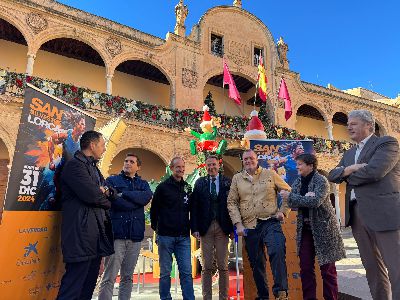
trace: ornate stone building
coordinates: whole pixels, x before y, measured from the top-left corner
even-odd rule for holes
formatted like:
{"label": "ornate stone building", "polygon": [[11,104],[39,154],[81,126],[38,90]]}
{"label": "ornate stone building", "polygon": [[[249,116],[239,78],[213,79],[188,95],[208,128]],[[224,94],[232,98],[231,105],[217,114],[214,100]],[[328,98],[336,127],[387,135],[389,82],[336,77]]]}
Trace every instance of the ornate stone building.
{"label": "ornate stone building", "polygon": [[[389,99],[372,91],[357,89],[342,91],[330,86],[324,87],[302,81],[300,74],[289,69],[288,46],[281,37],[276,44],[270,30],[254,15],[242,8],[242,1],[233,1],[233,6],[220,6],[208,9],[186,37],[185,22],[189,10],[182,0],[175,7],[176,23],[173,32],[168,32],[165,40],[140,31],[50,0],[0,0],[0,68],[7,71],[0,75],[0,88],[7,75],[13,73],[18,83],[19,73],[43,79],[41,88],[51,89],[57,87],[56,81],[90,89],[91,93],[102,93],[114,96],[107,101],[119,101],[117,95],[150,105],[141,112],[149,116],[146,120],[135,115],[126,115],[125,121],[129,125],[115,151],[109,173],[116,173],[121,167],[124,154],[129,151],[137,151],[144,159],[143,177],[158,179],[164,172],[167,163],[175,154],[182,154],[187,158],[189,172],[196,166],[196,159],[189,154],[189,135],[181,130],[184,122],[179,120],[181,128],[170,126],[177,115],[201,110],[205,96],[211,91],[217,113],[228,115],[225,130],[231,148],[235,148],[243,128],[230,134],[229,116],[249,116],[254,104],[260,100],[254,97],[259,55],[263,56],[268,82],[268,107],[270,123],[293,129],[302,135],[319,137],[325,151],[320,151],[319,156],[330,158],[321,160],[321,169],[327,171],[334,166],[340,156],[338,148],[332,147],[333,140],[347,140],[346,128],[347,114],[351,109],[364,108],[374,111],[377,121],[377,133],[394,135],[399,139],[400,133],[398,99]],[[2,184],[6,183],[7,169],[13,155],[23,99],[7,82],[5,92],[0,95],[0,151]],[[230,100],[222,87],[222,57],[226,58],[242,98],[243,104],[240,108]],[[292,99],[293,117],[285,122],[282,102],[276,98],[281,77],[285,78]],[[96,104],[87,108],[98,118],[97,127],[102,126],[112,118],[111,109]],[[225,171],[230,176],[240,168],[240,162],[237,157],[225,156]],[[344,191],[342,186],[337,194],[343,199]],[[107,106],[114,107],[114,103],[106,102]],[[126,110],[124,105],[119,112]]]}

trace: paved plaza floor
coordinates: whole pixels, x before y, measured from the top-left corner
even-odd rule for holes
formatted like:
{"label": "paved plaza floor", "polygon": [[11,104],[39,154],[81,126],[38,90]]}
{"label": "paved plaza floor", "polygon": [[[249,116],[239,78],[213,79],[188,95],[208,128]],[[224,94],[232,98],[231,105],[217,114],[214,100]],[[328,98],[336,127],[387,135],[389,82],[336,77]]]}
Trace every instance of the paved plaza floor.
{"label": "paved plaza floor", "polygon": [[[337,262],[338,281],[340,294],[339,299],[346,300],[350,300],[363,299],[367,300],[372,299],[365,275],[365,271],[361,262],[357,246],[350,229],[343,229],[342,234],[346,250],[347,258]],[[152,300],[159,299],[158,290],[158,283],[146,283],[144,288],[140,286],[138,291],[137,284],[134,285],[131,299],[135,299]],[[196,299],[202,299],[201,284],[200,279],[194,279],[194,289]],[[181,292],[179,285],[176,287],[172,282],[171,294],[173,299],[182,299]],[[114,290],[114,295],[113,300],[118,298],[118,284],[116,284]],[[218,288],[216,284],[213,294],[214,294],[213,299],[218,299]],[[230,284],[235,284],[236,280],[236,276],[230,276]],[[97,299],[97,293],[95,292],[93,299]]]}

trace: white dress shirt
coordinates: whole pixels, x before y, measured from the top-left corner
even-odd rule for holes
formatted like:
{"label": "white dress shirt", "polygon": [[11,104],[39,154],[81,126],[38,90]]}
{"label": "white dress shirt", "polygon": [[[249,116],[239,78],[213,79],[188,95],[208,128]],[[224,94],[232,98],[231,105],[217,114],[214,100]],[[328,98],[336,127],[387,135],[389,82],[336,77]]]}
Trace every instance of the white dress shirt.
{"label": "white dress shirt", "polygon": [[[367,137],[361,141],[361,142],[356,145],[355,162],[356,165],[357,163],[357,161],[362,150],[365,145],[370,138],[373,134],[373,133]],[[351,191],[350,201],[356,199],[355,193],[353,188]]]}

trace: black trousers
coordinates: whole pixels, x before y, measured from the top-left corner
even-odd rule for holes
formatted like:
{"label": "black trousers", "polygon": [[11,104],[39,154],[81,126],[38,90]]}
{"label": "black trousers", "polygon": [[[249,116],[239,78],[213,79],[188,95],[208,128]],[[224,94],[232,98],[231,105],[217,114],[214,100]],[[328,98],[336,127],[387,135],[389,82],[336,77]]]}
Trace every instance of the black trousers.
{"label": "black trousers", "polygon": [[264,246],[266,246],[274,282],[272,289],[275,296],[281,291],[287,292],[288,288],[288,284],[286,262],[286,240],[281,227],[281,223],[276,219],[272,218],[265,221],[258,222],[256,228],[253,230],[248,230],[247,234],[244,238],[249,261],[252,269],[254,280],[257,288],[258,298],[255,299],[269,299],[269,291],[267,283],[266,270],[266,257],[264,253]]}
{"label": "black trousers", "polygon": [[99,271],[101,261],[101,257],[100,257],[86,261],[74,263],[66,263],[65,267],[66,271],[61,281],[61,284],[57,298],[57,300],[91,300],[93,292],[95,288]]}

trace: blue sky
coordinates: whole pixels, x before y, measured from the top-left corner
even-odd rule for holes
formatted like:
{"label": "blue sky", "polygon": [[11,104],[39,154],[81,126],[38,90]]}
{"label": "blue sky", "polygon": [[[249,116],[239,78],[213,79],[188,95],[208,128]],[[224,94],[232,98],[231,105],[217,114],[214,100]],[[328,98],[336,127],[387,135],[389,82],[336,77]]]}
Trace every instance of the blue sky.
{"label": "blue sky", "polygon": [[[300,73],[302,80],[324,86],[330,83],[340,89],[363,87],[393,98],[400,94],[400,24],[398,20],[398,14],[400,10],[400,1],[396,0],[375,1],[371,0],[346,0],[326,1],[316,0],[294,1],[243,0],[243,9],[247,10],[261,19],[271,32],[276,42],[281,35],[289,47],[290,69]],[[115,0],[111,1],[97,0],[62,0],[61,3],[95,14],[165,39],[167,31],[173,31],[175,23],[174,6],[180,1],[176,0],[137,1],[131,0]],[[231,5],[234,0],[184,0],[190,11],[186,20],[187,34],[192,27],[209,8],[220,5]]]}

